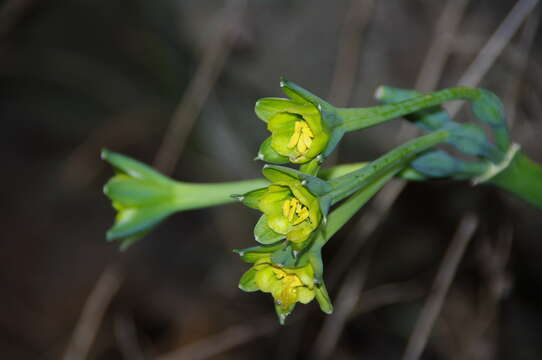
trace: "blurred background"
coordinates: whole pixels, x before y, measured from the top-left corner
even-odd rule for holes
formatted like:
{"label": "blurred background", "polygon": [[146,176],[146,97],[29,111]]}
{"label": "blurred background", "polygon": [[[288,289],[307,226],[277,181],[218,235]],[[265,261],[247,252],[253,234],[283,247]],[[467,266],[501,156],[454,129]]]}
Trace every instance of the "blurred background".
{"label": "blurred background", "polygon": [[[2,220],[4,232],[0,241],[0,352],[2,359],[361,359],[400,359],[408,349],[424,348],[422,359],[538,359],[542,358],[542,211],[490,186],[471,187],[467,182],[392,183],[354,218],[325,249],[326,279],[337,310],[331,317],[321,313],[315,303],[298,307],[283,328],[277,325],[270,295],[242,293],[236,286],[247,266],[230,249],[252,246],[252,228],[259,214],[238,204],[177,214],[124,253],[104,238],[105,231],[113,223],[114,211],[101,189],[113,171],[98,158],[102,146],[152,164],[177,179],[196,182],[225,181],[258,177],[261,164],[252,160],[267,132],[252,110],[259,97],[280,96],[279,76],[285,76],[340,106],[375,106],[372,93],[381,84],[427,91],[459,84],[489,88],[504,100],[514,138],[532,158],[542,163],[542,101],[542,35],[538,24],[541,10],[536,0],[338,0],[334,1],[266,0],[94,0],[4,0],[0,2],[0,79]],[[332,162],[365,161],[378,156],[413,135],[409,125],[397,120],[368,130],[346,136]],[[441,308],[433,284],[438,273],[436,289],[447,288],[446,275],[452,280]],[[467,110],[455,115],[463,120],[473,120]],[[452,243],[467,247],[464,253],[451,247]]]}

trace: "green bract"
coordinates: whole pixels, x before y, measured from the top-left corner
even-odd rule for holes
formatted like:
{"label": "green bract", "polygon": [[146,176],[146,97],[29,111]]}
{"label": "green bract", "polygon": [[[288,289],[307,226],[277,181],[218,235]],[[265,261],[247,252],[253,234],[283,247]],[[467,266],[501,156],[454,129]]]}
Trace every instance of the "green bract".
{"label": "green bract", "polygon": [[283,80],[280,85],[285,93],[291,99],[275,98],[265,98],[258,100],[255,106],[255,112],[260,119],[267,123],[267,127],[272,135],[262,143],[258,155],[258,159],[277,164],[281,164],[289,162],[300,164],[308,162],[326,152],[332,136],[333,121],[334,117],[330,115],[335,113],[334,107],[293,83]]}
{"label": "green bract", "polygon": [[269,254],[259,254],[262,255],[254,259],[254,264],[241,278],[239,284],[240,289],[249,292],[260,291],[272,294],[275,304],[275,309],[282,325],[286,318],[293,310],[297,302],[306,304],[316,298],[322,310],[328,314],[332,312],[333,308],[324,284],[315,281],[315,271],[310,263],[298,268],[279,267],[272,262]]}

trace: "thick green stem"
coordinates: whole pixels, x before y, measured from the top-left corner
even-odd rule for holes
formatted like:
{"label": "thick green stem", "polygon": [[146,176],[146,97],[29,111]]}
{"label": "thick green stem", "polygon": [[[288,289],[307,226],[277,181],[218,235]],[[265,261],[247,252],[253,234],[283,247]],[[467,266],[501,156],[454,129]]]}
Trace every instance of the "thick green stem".
{"label": "thick green stem", "polygon": [[221,183],[198,184],[178,182],[175,186],[175,202],[178,207],[177,211],[202,208],[230,203],[239,201],[231,196],[233,194],[243,194],[256,189],[268,186],[269,182],[264,179],[252,179],[249,180]]}
{"label": "thick green stem", "polygon": [[447,130],[439,130],[412,140],[398,147],[358,170],[335,179],[329,180],[329,184],[334,188],[330,194],[333,204],[345,198],[366,185],[369,182],[373,181],[375,177],[380,177],[383,172],[385,173],[390,170],[408,163],[418,154],[434,146],[447,140],[450,134]]}
{"label": "thick green stem", "polygon": [[371,126],[408,114],[449,101],[456,100],[475,100],[481,95],[480,90],[471,88],[461,87],[455,87],[416,97],[396,103],[365,108],[342,108],[338,109],[338,113],[345,121],[342,126],[345,131],[350,131],[359,130]]}
{"label": "thick green stem", "polygon": [[515,194],[519,197],[537,207],[542,209],[542,167],[528,158],[523,152],[518,151],[508,167],[491,179],[488,182],[511,192]]}

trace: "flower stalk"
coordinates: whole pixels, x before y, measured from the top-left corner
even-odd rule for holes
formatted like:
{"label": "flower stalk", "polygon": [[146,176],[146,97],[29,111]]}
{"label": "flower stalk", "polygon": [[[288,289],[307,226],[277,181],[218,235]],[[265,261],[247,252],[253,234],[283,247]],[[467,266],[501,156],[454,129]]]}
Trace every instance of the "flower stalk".
{"label": "flower stalk", "polygon": [[486,181],[512,193],[529,203],[541,209],[542,209],[542,167],[530,159],[522,151],[517,151],[507,167],[494,176]]}

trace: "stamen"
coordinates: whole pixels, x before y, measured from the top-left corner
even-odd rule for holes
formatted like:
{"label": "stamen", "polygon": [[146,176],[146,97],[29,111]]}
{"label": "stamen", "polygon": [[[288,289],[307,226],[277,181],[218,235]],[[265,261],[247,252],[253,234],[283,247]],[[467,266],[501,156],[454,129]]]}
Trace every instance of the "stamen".
{"label": "stamen", "polygon": [[284,201],[282,207],[282,213],[285,218],[293,225],[297,225],[305,220],[309,217],[309,212],[308,208],[301,203],[297,198],[293,197]]}
{"label": "stamen", "polygon": [[294,132],[288,143],[287,147],[291,149],[296,148],[300,154],[304,154],[311,146],[314,135],[307,123],[304,121],[296,121],[294,127]]}
{"label": "stamen", "polygon": [[294,133],[291,138],[287,146],[289,148],[294,148],[299,141],[300,135],[301,137],[301,132],[297,130],[295,130]]}
{"label": "stamen", "polygon": [[293,219],[293,218],[295,214],[295,210],[297,206],[298,202],[299,201],[295,198],[293,198],[290,203],[290,208],[288,216],[288,219],[291,223]]}
{"label": "stamen", "polygon": [[300,212],[298,219],[292,224],[295,225],[296,225],[302,222],[308,218],[309,216],[309,212],[307,208],[305,207],[303,207],[303,208]]}
{"label": "stamen", "polygon": [[302,133],[309,137],[313,138],[314,136],[314,135],[311,130],[308,126],[305,126],[301,128],[302,132]]}
{"label": "stamen", "polygon": [[285,200],[283,204],[283,215],[284,217],[288,217],[290,206],[290,200]]}
{"label": "stamen", "polygon": [[300,153],[304,153],[308,149],[305,143],[303,142],[305,141],[298,141],[297,144],[297,148]]}

